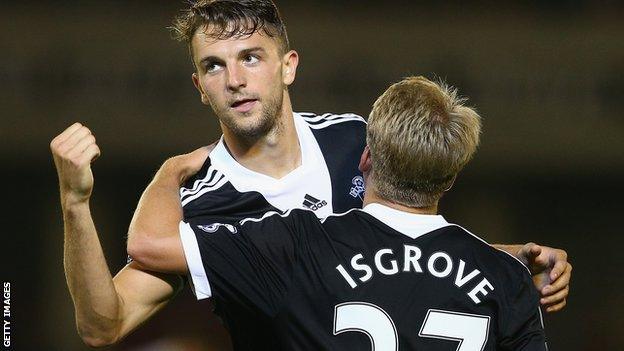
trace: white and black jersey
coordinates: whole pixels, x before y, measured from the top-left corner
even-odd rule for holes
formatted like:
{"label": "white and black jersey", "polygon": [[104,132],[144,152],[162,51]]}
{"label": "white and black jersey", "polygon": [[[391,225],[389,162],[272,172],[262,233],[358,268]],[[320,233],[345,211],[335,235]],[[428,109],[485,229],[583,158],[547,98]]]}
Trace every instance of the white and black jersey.
{"label": "white and black jersey", "polygon": [[237,162],[228,151],[222,139],[218,143],[201,169],[196,175],[187,181],[180,191],[185,221],[234,223],[243,218],[260,217],[266,212],[273,211],[283,212],[295,208],[305,208],[313,210],[319,218],[361,207],[364,188],[362,176],[358,168],[358,163],[365,145],[366,123],[362,117],[352,114],[335,115],[331,114],[317,115],[309,113],[294,113],[293,116],[301,150],[301,165],[281,179],[275,179],[248,169]]}
{"label": "white and black jersey", "polygon": [[446,222],[442,216],[417,215],[399,211],[377,204],[371,204],[362,210],[354,210],[319,221],[311,211],[296,209],[284,214],[266,214],[262,219],[246,219],[237,224],[180,224],[180,234],[197,298],[213,296],[222,301],[231,312],[230,317],[246,329],[244,337],[255,339],[237,349],[306,350],[450,350],[470,351],[493,350],[547,350],[537,295],[529,271],[513,257],[492,247],[463,228]]}
{"label": "white and black jersey", "polygon": [[[209,231],[217,224],[232,225],[244,218],[259,218],[271,210],[283,213],[294,208],[310,209],[320,218],[354,208],[361,208],[364,188],[362,175],[357,166],[365,146],[366,122],[362,117],[352,114],[330,114],[294,113],[293,117],[301,151],[301,165],[284,177],[278,180],[250,170],[242,166],[231,156],[222,139],[215,147],[199,172],[187,181],[180,191],[185,221]],[[215,313],[221,317],[229,331],[236,349],[249,349],[247,345],[258,344],[261,336],[269,340],[273,337],[263,330],[257,319],[246,321],[231,318],[249,312],[232,305],[224,304],[217,296],[214,300]]]}

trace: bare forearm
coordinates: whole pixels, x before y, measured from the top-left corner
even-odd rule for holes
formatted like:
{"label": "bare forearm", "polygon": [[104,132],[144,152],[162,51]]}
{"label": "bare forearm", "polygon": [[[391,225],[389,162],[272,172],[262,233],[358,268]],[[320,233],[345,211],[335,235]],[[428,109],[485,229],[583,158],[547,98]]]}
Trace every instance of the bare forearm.
{"label": "bare forearm", "polygon": [[130,264],[123,269],[112,279],[90,212],[88,204],[64,206],[65,234],[64,261],[67,283],[73,299],[78,330],[84,342],[93,347],[107,346],[118,342],[166,305],[181,285],[180,277],[168,276],[139,270],[136,265]]}
{"label": "bare forearm", "polygon": [[74,123],[53,139],[50,146],[58,176],[65,228],[64,253],[64,265],[68,287],[74,303],[76,319],[79,332],[82,338],[88,345],[96,347],[109,345],[121,339],[159,310],[171,299],[180,284],[179,280],[143,271],[130,264],[120,271],[114,279],[111,277],[89,208],[89,201],[94,185],[91,164],[100,154],[100,150],[91,131],[80,123]]}
{"label": "bare forearm", "polygon": [[518,244],[490,244],[495,248],[504,251],[515,257],[519,256],[518,255],[518,252],[521,250],[524,245]]}
{"label": "bare forearm", "polygon": [[63,209],[65,228],[64,253],[64,267],[68,287],[73,300],[78,330],[84,341],[91,346],[103,346],[114,342],[119,338],[118,334],[120,326],[120,300],[113,283],[112,277],[106,262],[104,255],[91,215],[89,206],[87,202],[69,204],[65,202]]}

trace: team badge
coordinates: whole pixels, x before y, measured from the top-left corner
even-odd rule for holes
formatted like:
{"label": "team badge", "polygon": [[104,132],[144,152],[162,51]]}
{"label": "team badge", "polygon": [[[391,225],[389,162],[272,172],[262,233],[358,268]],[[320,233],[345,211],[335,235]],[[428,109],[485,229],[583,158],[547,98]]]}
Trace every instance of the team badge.
{"label": "team badge", "polygon": [[362,199],[361,195],[365,192],[364,181],[362,176],[355,176],[352,180],[353,187],[351,187],[349,194],[353,197]]}

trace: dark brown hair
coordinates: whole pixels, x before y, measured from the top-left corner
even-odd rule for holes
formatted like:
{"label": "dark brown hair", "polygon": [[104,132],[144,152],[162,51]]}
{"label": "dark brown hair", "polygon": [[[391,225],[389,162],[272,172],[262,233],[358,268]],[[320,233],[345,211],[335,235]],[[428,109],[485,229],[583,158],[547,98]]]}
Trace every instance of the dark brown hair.
{"label": "dark brown hair", "polygon": [[275,4],[270,0],[201,0],[190,2],[190,7],[184,10],[174,19],[173,26],[171,27],[174,39],[185,42],[189,45],[189,49],[192,56],[192,47],[191,43],[193,36],[198,30],[202,30],[211,37],[219,40],[223,40],[235,37],[247,37],[259,31],[278,40],[282,53],[286,53],[289,49],[289,44],[285,26]]}

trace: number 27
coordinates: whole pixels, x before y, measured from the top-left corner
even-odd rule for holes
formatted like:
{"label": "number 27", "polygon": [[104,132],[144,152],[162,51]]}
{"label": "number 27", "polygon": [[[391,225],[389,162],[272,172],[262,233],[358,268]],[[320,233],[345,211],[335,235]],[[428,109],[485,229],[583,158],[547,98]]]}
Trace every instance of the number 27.
{"label": "number 27", "polygon": [[[390,316],[381,307],[365,302],[347,302],[335,305],[334,318],[334,335],[352,331],[364,333],[369,337],[373,351],[398,351],[398,336],[396,327]],[[418,334],[422,337],[458,341],[457,351],[482,351],[487,341],[490,318],[489,316],[470,314],[441,310],[429,309]]]}

